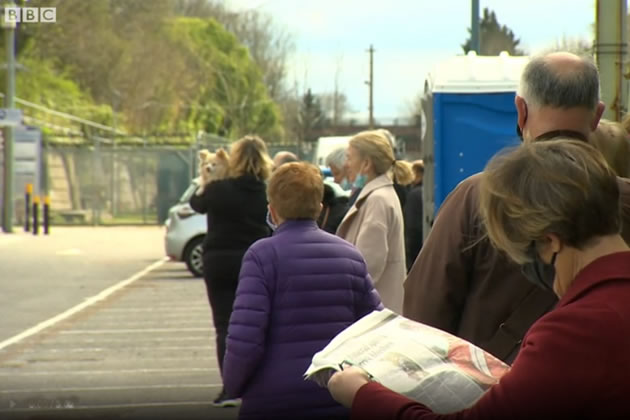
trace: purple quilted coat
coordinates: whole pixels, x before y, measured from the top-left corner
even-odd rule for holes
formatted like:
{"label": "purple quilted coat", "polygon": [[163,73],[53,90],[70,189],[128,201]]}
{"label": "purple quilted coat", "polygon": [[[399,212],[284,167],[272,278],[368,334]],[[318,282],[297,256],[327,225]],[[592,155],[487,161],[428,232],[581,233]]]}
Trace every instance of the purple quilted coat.
{"label": "purple quilted coat", "polygon": [[242,398],[240,419],[261,419],[348,418],[350,413],[332,399],[327,391],[311,381],[304,381],[303,375],[315,353],[325,347],[334,336],[360,318],[376,309],[383,309],[380,299],[371,282],[364,259],[353,245],[318,228],[314,221],[296,220],[283,223],[270,238],[261,239],[252,245],[244,256],[234,307],[229,326],[223,376],[224,385],[228,396]]}

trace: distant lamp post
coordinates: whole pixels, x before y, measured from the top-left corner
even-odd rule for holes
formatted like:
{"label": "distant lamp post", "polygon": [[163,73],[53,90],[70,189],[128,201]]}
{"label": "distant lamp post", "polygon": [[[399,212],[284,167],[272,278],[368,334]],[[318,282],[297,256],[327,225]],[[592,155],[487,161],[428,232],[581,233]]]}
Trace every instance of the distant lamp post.
{"label": "distant lamp post", "polygon": [[[13,169],[14,159],[13,150],[14,144],[13,127],[7,126],[4,133],[4,178],[3,201],[3,217],[2,224],[4,232],[13,233],[13,203],[14,199],[13,190],[13,182],[14,176]],[[14,97],[15,99],[15,37],[16,21],[7,18],[8,8],[15,7],[14,1],[9,1],[5,6],[2,21],[2,28],[6,29],[6,42],[5,47],[7,55],[7,69],[6,84],[5,107],[12,110],[15,106]]]}

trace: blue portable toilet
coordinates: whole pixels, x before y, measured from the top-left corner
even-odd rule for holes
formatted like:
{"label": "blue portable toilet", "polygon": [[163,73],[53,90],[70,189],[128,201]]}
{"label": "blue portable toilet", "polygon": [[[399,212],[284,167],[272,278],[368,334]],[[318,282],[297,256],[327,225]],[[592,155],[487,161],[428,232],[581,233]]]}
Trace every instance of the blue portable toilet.
{"label": "blue portable toilet", "polygon": [[427,119],[427,131],[424,141],[424,158],[425,166],[424,191],[425,237],[428,233],[440,206],[449,193],[464,179],[483,170],[489,159],[497,152],[507,146],[519,144],[519,140],[516,134],[517,115],[514,100],[521,73],[528,61],[529,57],[513,57],[504,52],[497,56],[478,56],[473,51],[467,55],[453,57],[439,64],[425,82],[425,115]]}

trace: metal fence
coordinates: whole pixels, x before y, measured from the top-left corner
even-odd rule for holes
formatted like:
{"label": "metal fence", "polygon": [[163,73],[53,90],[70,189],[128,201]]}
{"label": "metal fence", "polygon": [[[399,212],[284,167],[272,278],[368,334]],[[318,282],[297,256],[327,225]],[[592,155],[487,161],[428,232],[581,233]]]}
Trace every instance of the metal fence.
{"label": "metal fence", "polygon": [[[97,142],[92,145],[46,145],[44,153],[44,189],[51,197],[51,224],[80,224],[103,225],[136,224],[160,224],[165,221],[170,207],[176,203],[196,175],[198,150],[205,148],[212,150],[230,147],[227,143],[198,143],[188,146],[151,145],[146,143],[139,145],[114,146],[110,144]],[[296,145],[271,145],[269,151],[271,156],[280,150],[296,151]]]}

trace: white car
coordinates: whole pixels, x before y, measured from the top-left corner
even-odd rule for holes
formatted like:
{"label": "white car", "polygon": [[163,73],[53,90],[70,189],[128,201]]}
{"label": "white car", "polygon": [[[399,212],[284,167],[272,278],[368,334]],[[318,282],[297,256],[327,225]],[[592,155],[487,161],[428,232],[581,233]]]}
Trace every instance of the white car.
{"label": "white car", "polygon": [[[165,248],[166,254],[171,260],[185,262],[188,269],[195,277],[202,277],[203,273],[203,242],[207,229],[206,216],[195,211],[190,207],[189,203],[190,197],[194,194],[198,187],[198,179],[194,179],[190,185],[181,197],[178,203],[169,209],[168,217],[165,223],[166,230],[165,241]],[[330,178],[326,178],[324,182],[332,187],[336,196],[349,195],[349,191],[345,191]]]}
{"label": "white car", "polygon": [[168,257],[172,260],[185,262],[188,269],[195,277],[201,277],[203,274],[203,263],[202,259],[203,251],[202,245],[207,229],[206,216],[194,211],[189,204],[190,197],[194,194],[198,187],[198,180],[195,179],[181,197],[178,203],[169,209],[168,217],[165,223],[166,230],[165,241],[165,250]]}

